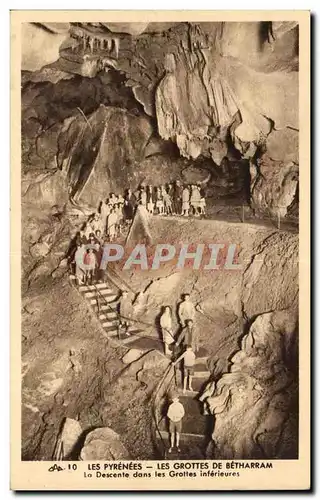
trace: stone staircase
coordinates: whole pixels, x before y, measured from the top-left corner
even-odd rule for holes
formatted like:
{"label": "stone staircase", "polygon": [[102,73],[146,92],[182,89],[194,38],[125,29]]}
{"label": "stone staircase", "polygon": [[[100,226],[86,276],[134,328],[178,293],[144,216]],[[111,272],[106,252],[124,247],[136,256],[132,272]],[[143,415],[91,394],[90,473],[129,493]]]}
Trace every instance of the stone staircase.
{"label": "stone staircase", "polygon": [[[175,449],[168,455],[169,441],[168,424],[166,416],[168,401],[164,398],[161,404],[162,420],[158,422],[161,438],[157,432],[156,438],[159,449],[163,449],[163,440],[167,448],[165,458],[174,460],[189,459],[205,459],[205,451],[212,434],[212,416],[203,415],[202,403],[197,399],[210,376],[210,372],[207,367],[208,355],[202,346],[197,354],[194,374],[192,382],[193,391],[187,391],[183,395],[182,386],[182,372],[178,366],[176,367],[175,390],[178,391],[180,400],[184,407],[185,411],[180,438],[180,453]],[[112,340],[119,345],[123,345],[127,348],[135,348],[146,351],[153,349],[163,352],[162,342],[157,337],[145,336],[144,331],[133,324],[129,329],[130,336],[123,334],[119,336],[119,329],[118,302],[119,291],[107,282],[90,285],[76,286],[75,276],[70,275],[70,281],[99,321],[102,329],[104,338]]]}
{"label": "stone staircase", "polygon": [[119,317],[118,313],[119,295],[119,291],[108,282],[97,283],[93,285],[83,285],[77,286],[75,276],[69,275],[70,282],[77,290],[85,301],[87,306],[91,309],[100,323],[104,332],[103,336],[107,339],[114,341],[129,348],[137,348],[143,350],[157,349],[163,351],[160,340],[156,337],[153,338],[144,336],[144,331],[135,324],[129,327],[130,336],[127,336],[123,330],[119,331]]}
{"label": "stone staircase", "polygon": [[183,395],[182,386],[182,371],[177,367],[176,375],[177,391],[179,395],[179,401],[183,404],[185,411],[185,415],[182,422],[182,432],[180,436],[180,452],[174,449],[168,454],[168,449],[170,445],[170,438],[168,430],[168,420],[166,417],[166,413],[168,406],[168,401],[163,400],[163,407],[161,411],[163,417],[159,424],[161,439],[157,432],[158,449],[163,449],[163,440],[166,446],[166,451],[165,458],[172,460],[191,459],[202,459],[206,458],[205,454],[206,448],[211,438],[213,427],[213,417],[210,415],[204,415],[203,410],[203,405],[198,399],[210,376],[210,372],[207,367],[208,356],[201,356],[201,352],[202,348],[200,348],[199,355],[196,360],[195,371],[192,382],[193,391],[186,391]]}

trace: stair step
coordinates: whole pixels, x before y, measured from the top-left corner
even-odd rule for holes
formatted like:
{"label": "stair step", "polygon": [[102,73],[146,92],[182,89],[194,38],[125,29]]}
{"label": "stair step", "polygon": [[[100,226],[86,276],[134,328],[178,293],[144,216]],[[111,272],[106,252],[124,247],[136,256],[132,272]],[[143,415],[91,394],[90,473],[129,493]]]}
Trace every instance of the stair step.
{"label": "stair step", "polygon": [[195,362],[196,366],[198,364],[204,364],[206,365],[208,358],[208,356],[203,356],[205,357],[197,357]]}
{"label": "stair step", "polygon": [[101,304],[99,308],[98,307],[96,303],[96,300],[94,300],[93,310],[97,313],[99,309],[99,311],[107,311],[111,312],[116,310],[118,305],[116,302],[108,304]]}
{"label": "stair step", "polygon": [[111,312],[107,312],[104,314],[99,314],[99,319],[102,320],[107,320],[118,319],[118,315],[116,311],[113,312],[109,311]]}
{"label": "stair step", "polygon": [[[202,434],[180,433],[180,439],[183,440],[195,439],[197,440],[201,439],[201,440],[205,438],[206,436]],[[162,439],[169,440],[169,433],[166,431],[162,430],[158,431],[160,432]],[[157,431],[157,435],[159,436],[159,434]]]}
{"label": "stair step", "polygon": [[208,371],[195,371],[193,377],[196,378],[202,378],[206,379],[210,377],[211,373]]}
{"label": "stair step", "polygon": [[132,342],[142,337],[140,335],[136,335],[132,334],[132,331],[131,333],[130,331],[131,335],[125,338],[120,340],[121,343],[123,344],[127,344]]}
{"label": "stair step", "polygon": [[192,382],[192,386],[194,390],[195,391],[199,393],[199,394],[202,393],[208,382],[208,380],[207,379],[197,378],[193,378]]}
{"label": "stair step", "polygon": [[194,367],[195,371],[199,373],[200,372],[207,372],[208,370],[208,368],[206,364],[202,362],[198,363],[195,363]]}
{"label": "stair step", "polygon": [[102,324],[103,328],[108,327],[114,326],[112,327],[117,327],[117,326],[119,323],[117,319],[116,320],[104,321]]}
{"label": "stair step", "polygon": [[130,335],[130,336],[119,339],[118,332],[117,330],[112,331],[111,329],[110,331],[103,334],[103,337],[109,339],[113,340],[117,340],[120,343],[125,345],[131,342],[132,342],[140,337],[136,335]]}
{"label": "stair step", "polygon": [[103,336],[105,338],[109,340],[109,339],[114,340],[120,340],[118,339],[118,335],[117,331],[113,331],[115,332],[104,333]]}
{"label": "stair step", "polygon": [[[111,302],[116,299],[117,296],[115,295],[111,295],[107,296],[107,297],[103,299],[102,298],[99,300],[107,302]],[[96,304],[97,300],[98,297],[94,298],[88,300],[90,300],[90,304]],[[102,307],[99,308],[102,309]]]}
{"label": "stair step", "polygon": [[198,396],[199,396],[199,392],[198,392],[194,390],[190,391],[191,390],[186,390],[185,394],[184,392],[183,394],[183,390],[182,388],[179,390],[180,396],[186,396],[190,397],[195,398]]}
{"label": "stair step", "polygon": [[103,296],[103,297],[111,295],[115,295],[115,292],[109,288],[105,288],[105,289],[97,291],[97,290],[83,292],[84,296],[87,298]]}
{"label": "stair step", "polygon": [[94,285],[82,285],[79,287],[79,291],[83,292],[84,291],[88,291],[96,289],[96,288],[100,290],[108,287],[108,284],[106,283],[98,283]]}
{"label": "stair step", "polygon": [[106,325],[108,326],[103,326],[104,331],[109,334],[113,333],[117,333],[118,335],[118,329],[116,325]]}

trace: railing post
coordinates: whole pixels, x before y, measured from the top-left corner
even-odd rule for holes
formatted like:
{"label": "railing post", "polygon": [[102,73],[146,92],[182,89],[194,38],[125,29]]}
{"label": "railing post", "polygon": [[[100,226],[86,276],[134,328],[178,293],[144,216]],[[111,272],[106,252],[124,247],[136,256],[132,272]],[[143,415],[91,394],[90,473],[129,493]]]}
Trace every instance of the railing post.
{"label": "railing post", "polygon": [[244,223],[245,219],[245,215],[244,206],[242,203],[242,223]]}

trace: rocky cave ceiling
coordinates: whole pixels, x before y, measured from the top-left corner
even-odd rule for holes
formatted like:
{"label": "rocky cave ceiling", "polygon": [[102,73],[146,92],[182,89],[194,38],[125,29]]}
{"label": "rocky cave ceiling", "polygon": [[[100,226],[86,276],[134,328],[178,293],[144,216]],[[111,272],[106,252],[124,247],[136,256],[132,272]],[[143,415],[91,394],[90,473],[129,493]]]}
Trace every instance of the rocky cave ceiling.
{"label": "rocky cave ceiling", "polygon": [[[230,156],[230,148],[239,153],[240,157],[251,161],[251,194],[257,205],[284,204],[288,207],[294,198],[297,184],[298,154],[298,66],[299,36],[297,22],[198,23],[98,23],[50,23],[42,24],[26,23],[23,27],[22,62],[22,79],[23,131],[39,125],[39,110],[32,99],[39,99],[39,88],[52,86],[53,96],[57,88],[70,88],[59,93],[60,104],[83,110],[85,114],[98,113],[98,103],[112,107],[117,97],[131,103],[128,110],[143,114],[143,144],[148,144],[150,123],[159,138],[176,144],[182,157],[192,160],[207,158],[217,166],[222,165],[225,158]],[[55,123],[46,124],[46,128],[60,125],[65,132],[66,123],[61,123],[73,114],[63,113],[55,119],[55,108],[46,102],[46,119]],[[107,84],[113,88],[113,97],[107,101],[102,96]],[[86,82],[85,102],[81,102],[83,78]],[[87,105],[94,93],[96,106]],[[94,138],[95,148],[101,138]],[[89,162],[95,157],[91,150]],[[263,179],[268,179],[267,185],[263,185]],[[91,80],[92,84],[91,97],[89,89]],[[110,112],[101,112],[109,116]]]}

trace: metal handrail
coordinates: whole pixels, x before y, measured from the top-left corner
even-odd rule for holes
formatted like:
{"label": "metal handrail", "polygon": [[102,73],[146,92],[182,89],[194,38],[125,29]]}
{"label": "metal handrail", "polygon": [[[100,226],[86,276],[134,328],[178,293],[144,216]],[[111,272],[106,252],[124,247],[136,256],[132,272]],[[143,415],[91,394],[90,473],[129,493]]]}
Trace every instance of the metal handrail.
{"label": "metal handrail", "polygon": [[[120,318],[122,318],[132,322],[147,326],[148,327],[154,327],[154,323],[149,323],[142,320],[126,317],[122,315],[118,312],[119,319]],[[130,289],[129,285],[128,285],[124,279],[120,277],[120,276],[116,271],[112,269],[114,273],[119,279],[119,280],[123,282],[126,287]],[[108,306],[111,308],[109,304],[94,283],[93,285],[98,293]],[[169,330],[165,329],[168,334],[169,332],[169,334],[174,341],[175,339],[174,337]],[[148,338],[152,338],[154,337],[146,336]]]}
{"label": "metal handrail", "polygon": [[[171,363],[165,372],[156,389],[153,399],[152,417],[155,425],[156,432],[159,436],[163,447],[165,451],[166,448],[165,443],[161,434],[159,426],[160,422],[163,420],[163,417],[158,421],[156,413],[157,410],[156,406],[156,402],[158,395],[159,397],[160,390],[164,382],[169,375],[172,368],[173,368],[173,372],[169,381],[168,380],[168,385],[169,387],[173,379],[174,379],[176,384],[175,371],[175,367],[173,367]],[[165,457],[165,452],[164,455]]]}
{"label": "metal handrail", "polygon": [[[117,313],[118,317],[126,320],[150,327],[154,327],[154,324],[145,322],[140,320],[137,320],[132,318],[126,317],[122,315],[117,311]],[[105,298],[101,293],[99,289],[97,288],[95,284],[92,284],[99,295],[112,312],[114,312],[110,305],[111,304],[107,302]],[[142,338],[148,338],[154,340],[155,337],[153,336],[148,335],[144,334],[142,335],[136,334],[134,335],[139,336]],[[174,337],[170,334],[173,339],[175,341]]]}
{"label": "metal handrail", "polygon": [[137,292],[121,277],[112,267],[108,266],[106,270],[107,272],[107,273],[111,271],[116,277],[116,278],[124,284],[126,288],[132,292],[132,293],[136,294]]}
{"label": "metal handrail", "polygon": [[[153,400],[152,417],[154,421],[155,427],[158,434],[162,443],[163,448],[166,449],[165,444],[162,436],[160,431],[159,424],[162,420],[162,418],[158,421],[156,413],[156,400],[163,385],[166,379],[169,375],[171,370],[174,369],[170,379],[168,382],[168,387],[174,378],[176,383],[176,368],[170,363],[166,370],[157,387],[155,393]],[[95,289],[111,310],[111,308],[109,304],[94,283]],[[150,338],[154,338],[147,335],[143,335],[140,337]],[[123,315],[122,317],[118,312],[118,316],[127,319]]]}

